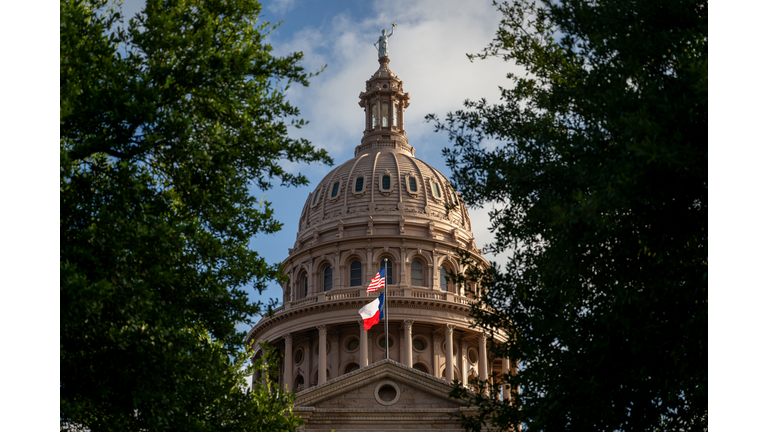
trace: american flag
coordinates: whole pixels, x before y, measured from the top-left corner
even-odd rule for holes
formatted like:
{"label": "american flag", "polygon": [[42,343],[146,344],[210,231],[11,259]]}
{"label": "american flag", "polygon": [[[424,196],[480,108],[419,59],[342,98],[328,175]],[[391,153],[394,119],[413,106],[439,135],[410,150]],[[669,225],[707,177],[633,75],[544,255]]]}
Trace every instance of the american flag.
{"label": "american flag", "polygon": [[371,281],[367,289],[367,293],[374,292],[380,288],[385,286],[386,276],[385,277],[386,268],[380,270]]}

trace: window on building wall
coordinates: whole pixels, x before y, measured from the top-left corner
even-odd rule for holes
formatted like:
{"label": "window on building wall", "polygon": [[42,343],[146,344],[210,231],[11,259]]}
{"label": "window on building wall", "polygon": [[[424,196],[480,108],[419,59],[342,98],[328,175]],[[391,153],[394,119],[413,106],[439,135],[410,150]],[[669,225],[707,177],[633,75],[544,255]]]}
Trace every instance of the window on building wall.
{"label": "window on building wall", "polygon": [[391,187],[391,178],[389,175],[386,175],[382,176],[382,188],[385,190],[389,190]]}
{"label": "window on building wall", "polygon": [[339,187],[340,183],[339,182],[335,182],[333,185],[332,190],[331,197],[334,198],[338,195]]}
{"label": "window on building wall", "polygon": [[371,108],[371,124],[374,129],[377,125],[377,120],[378,114],[377,105],[373,104]]}
{"label": "window on building wall", "polygon": [[422,264],[418,261],[414,261],[411,265],[411,286],[424,286],[423,269]]}
{"label": "window on building wall", "polygon": [[364,177],[359,177],[356,179],[355,186],[355,192],[360,192],[363,190],[364,182]]}
{"label": "window on building wall", "polygon": [[383,103],[382,106],[382,127],[388,127],[389,125],[388,119],[389,117],[389,104],[387,103]]}
{"label": "window on building wall", "polygon": [[355,286],[362,286],[362,267],[360,261],[353,261],[350,267],[350,286],[354,287]]}
{"label": "window on building wall", "polygon": [[448,269],[444,267],[441,267],[440,272],[440,287],[442,291],[448,291],[449,277]]}
{"label": "window on building wall", "polygon": [[452,196],[454,205],[458,205],[458,201],[457,196],[455,192],[452,192]]}
{"label": "window on building wall", "polygon": [[312,205],[314,206],[317,202],[317,200],[319,196],[319,191],[320,190],[316,191],[313,200]]}
{"label": "window on building wall", "polygon": [[411,192],[417,192],[417,183],[415,178],[413,177],[409,177],[409,187]]}
{"label": "window on building wall", "polygon": [[302,297],[307,297],[308,293],[308,278],[307,274],[302,274],[304,275],[300,278],[302,286],[301,285]]}
{"label": "window on building wall", "polygon": [[[393,283],[393,279],[392,274],[393,276],[392,267],[392,262],[393,261],[390,260],[386,261],[386,282],[387,284],[391,284]],[[380,264],[380,265],[379,269],[384,268],[385,264],[385,260],[382,260]]]}
{"label": "window on building wall", "polygon": [[398,106],[395,104],[393,104],[392,123],[393,126],[397,126],[398,124]]}
{"label": "window on building wall", "polygon": [[329,265],[324,269],[323,276],[323,287],[324,291],[329,291],[332,289],[333,283],[333,274],[332,269]]}
{"label": "window on building wall", "polygon": [[438,184],[435,182],[431,182],[432,186],[434,195],[438,198],[441,198],[441,196]]}

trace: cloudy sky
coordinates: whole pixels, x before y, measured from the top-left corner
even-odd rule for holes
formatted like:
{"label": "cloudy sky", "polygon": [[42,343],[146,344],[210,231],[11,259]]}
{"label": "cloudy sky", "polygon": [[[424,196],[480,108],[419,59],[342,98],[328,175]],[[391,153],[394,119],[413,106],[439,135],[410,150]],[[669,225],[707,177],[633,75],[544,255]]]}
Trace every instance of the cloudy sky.
{"label": "cloudy sky", "polygon": [[[486,98],[492,101],[499,99],[498,87],[510,85],[505,75],[516,68],[513,64],[494,59],[470,62],[465,54],[479,52],[493,39],[500,17],[490,1],[471,2],[455,0],[393,0],[374,2],[364,1],[268,0],[263,3],[263,19],[272,23],[283,22],[267,39],[278,55],[299,51],[304,53],[303,65],[310,71],[325,70],[312,80],[309,88],[291,87],[288,91],[289,100],[300,109],[302,118],[310,122],[309,126],[291,132],[294,136],[307,138],[316,146],[328,150],[337,165],[351,158],[362,136],[364,118],[362,109],[358,105],[358,96],[366,80],[378,69],[376,42],[382,29],[390,30],[392,22],[397,24],[394,35],[389,39],[390,68],[404,81],[404,89],[411,94],[411,104],[405,113],[405,129],[418,157],[451,177],[440,152],[449,144],[446,133],[434,133],[434,125],[425,123],[424,117],[431,112],[441,116],[460,108],[466,99]],[[272,202],[277,219],[285,224],[279,234],[254,238],[251,246],[272,263],[283,261],[294,242],[301,210],[307,197],[331,167],[319,165],[291,165],[289,169],[305,174],[310,180],[310,186],[290,189],[277,187],[266,192],[254,190],[254,194]],[[488,209],[469,210],[478,247],[490,241]],[[125,1],[126,16],[135,13],[144,5],[142,1]],[[260,299],[281,297],[279,287],[274,283]],[[499,259],[486,255],[489,260]]]}

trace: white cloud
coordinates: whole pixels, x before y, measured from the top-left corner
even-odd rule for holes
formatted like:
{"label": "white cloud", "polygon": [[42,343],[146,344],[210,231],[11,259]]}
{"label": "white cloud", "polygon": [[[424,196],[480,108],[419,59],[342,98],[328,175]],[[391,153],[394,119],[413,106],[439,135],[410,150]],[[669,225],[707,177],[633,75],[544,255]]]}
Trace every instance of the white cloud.
{"label": "white cloud", "polygon": [[267,6],[266,5],[267,9],[276,14],[282,15],[294,8],[296,4],[296,0],[271,0]]}
{"label": "white cloud", "polygon": [[[416,148],[416,156],[447,174],[440,150],[450,145],[445,134],[434,134],[434,125],[424,123],[424,116],[432,112],[442,117],[448,112],[461,109],[464,101],[485,98],[492,102],[499,99],[499,86],[511,86],[505,75],[512,71],[523,73],[522,68],[495,58],[470,62],[465,54],[481,52],[495,36],[500,16],[492,4],[451,0],[437,2],[428,0],[395,0],[376,3],[371,17],[356,20],[342,12],[321,25],[307,27],[283,40],[271,41],[278,55],[302,50],[304,57],[302,64],[311,72],[327,65],[326,70],[312,80],[309,88],[291,87],[288,99],[301,109],[303,118],[310,120],[310,125],[294,132],[296,136],[307,137],[316,146],[328,150],[337,165],[351,157],[362,136],[364,117],[358,101],[365,82],[378,69],[377,52],[373,45],[383,28],[389,31],[393,22],[398,24],[389,42],[390,67],[404,83],[404,90],[411,94],[411,104],[405,113],[405,127],[410,144]],[[478,248],[493,241],[488,214],[490,206],[469,211]],[[329,171],[328,166],[294,167],[316,179],[311,188]],[[486,259],[504,263],[508,253],[495,257],[487,254]],[[296,228],[288,224],[285,229],[292,231]]]}

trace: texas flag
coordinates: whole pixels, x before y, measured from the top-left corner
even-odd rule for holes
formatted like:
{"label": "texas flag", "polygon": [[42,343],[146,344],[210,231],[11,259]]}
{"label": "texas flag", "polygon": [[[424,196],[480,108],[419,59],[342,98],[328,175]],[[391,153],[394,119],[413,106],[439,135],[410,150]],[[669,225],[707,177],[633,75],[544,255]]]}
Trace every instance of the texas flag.
{"label": "texas flag", "polygon": [[367,331],[374,325],[380,322],[380,320],[384,319],[385,312],[384,299],[384,294],[382,294],[359,310],[359,313],[363,319],[364,328]]}

